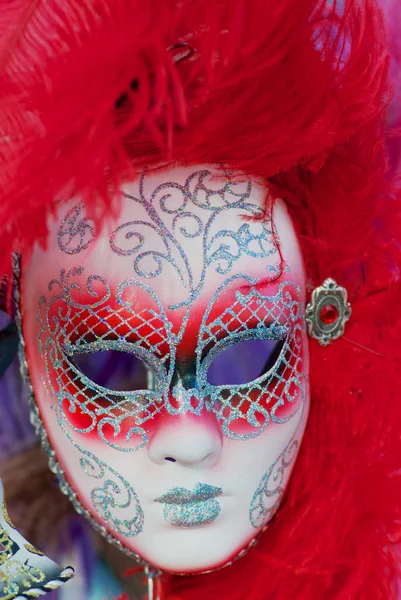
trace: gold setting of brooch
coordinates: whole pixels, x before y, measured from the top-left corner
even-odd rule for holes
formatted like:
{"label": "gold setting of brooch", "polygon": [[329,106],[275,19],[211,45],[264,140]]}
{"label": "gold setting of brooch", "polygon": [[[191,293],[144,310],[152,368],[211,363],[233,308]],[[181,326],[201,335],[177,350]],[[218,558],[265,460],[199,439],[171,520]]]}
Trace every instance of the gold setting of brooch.
{"label": "gold setting of brooch", "polygon": [[339,286],[333,278],[327,278],[322,285],[313,290],[311,300],[306,307],[305,317],[309,335],[318,341],[320,345],[326,346],[343,335],[345,324],[349,319],[352,312],[350,303],[347,300],[347,290],[343,287]]}

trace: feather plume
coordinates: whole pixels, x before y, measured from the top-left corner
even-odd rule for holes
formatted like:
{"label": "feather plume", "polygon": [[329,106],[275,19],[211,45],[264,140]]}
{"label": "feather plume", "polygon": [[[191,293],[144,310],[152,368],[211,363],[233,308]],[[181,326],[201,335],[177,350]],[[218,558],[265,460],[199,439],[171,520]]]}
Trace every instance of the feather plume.
{"label": "feather plume", "polygon": [[68,2],[19,0],[0,4],[0,216],[1,271],[7,273],[11,250],[19,250],[27,257],[34,242],[46,243],[46,218],[60,198],[80,194],[96,219],[103,219],[119,208],[113,198],[123,180],[134,177],[141,165],[218,163],[238,172],[261,176],[288,204],[298,232],[311,288],[330,275],[348,288],[354,314],[344,337],[325,350],[311,341],[311,377],[312,409],[306,435],[284,505],[256,548],[234,566],[209,575],[182,578],[172,577],[166,590],[167,600],[304,598],[372,600],[396,598],[399,576],[399,546],[401,515],[400,438],[398,425],[401,421],[399,335],[401,325],[400,240],[400,194],[386,178],[387,161],[384,143],[384,111],[389,97],[387,52],[382,17],[375,0],[147,0],[72,0]]}

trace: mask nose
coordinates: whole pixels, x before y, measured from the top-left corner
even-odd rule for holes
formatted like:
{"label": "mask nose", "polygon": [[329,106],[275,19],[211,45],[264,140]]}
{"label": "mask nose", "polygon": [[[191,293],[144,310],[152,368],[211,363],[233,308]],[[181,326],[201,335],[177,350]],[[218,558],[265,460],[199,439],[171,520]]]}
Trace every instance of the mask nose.
{"label": "mask nose", "polygon": [[213,467],[219,461],[222,448],[222,436],[214,415],[203,410],[199,416],[192,413],[179,414],[174,416],[166,416],[161,422],[150,438],[146,447],[151,460],[160,465],[171,465],[175,464],[191,468],[200,469]]}

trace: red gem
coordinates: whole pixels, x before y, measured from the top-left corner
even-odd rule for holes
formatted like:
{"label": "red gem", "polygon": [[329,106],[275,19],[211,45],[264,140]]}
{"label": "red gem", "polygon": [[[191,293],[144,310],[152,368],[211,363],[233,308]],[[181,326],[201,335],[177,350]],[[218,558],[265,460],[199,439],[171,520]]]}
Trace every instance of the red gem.
{"label": "red gem", "polygon": [[334,305],[328,304],[323,307],[320,312],[320,319],[324,324],[329,325],[333,323],[338,319],[339,315],[338,310]]}

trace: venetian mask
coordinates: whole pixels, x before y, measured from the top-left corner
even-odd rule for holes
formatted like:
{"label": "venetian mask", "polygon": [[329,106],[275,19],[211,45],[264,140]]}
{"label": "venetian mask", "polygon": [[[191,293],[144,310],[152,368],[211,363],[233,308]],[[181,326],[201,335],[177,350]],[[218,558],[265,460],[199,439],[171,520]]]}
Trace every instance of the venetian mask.
{"label": "venetian mask", "polygon": [[97,529],[132,556],[138,556],[160,569],[185,573],[214,569],[236,558],[266,527],[278,509],[297,455],[308,413],[308,355],[304,313],[305,281],[302,260],[291,220],[282,201],[271,197],[261,182],[235,178],[209,166],[146,170],[135,182],[126,184],[116,203],[117,218],[96,228],[79,198],[59,203],[56,217],[49,221],[50,238],[46,249],[36,247],[32,257],[22,257],[20,267],[20,319],[34,420],[63,491],[69,495],[77,510],[90,518]]}

